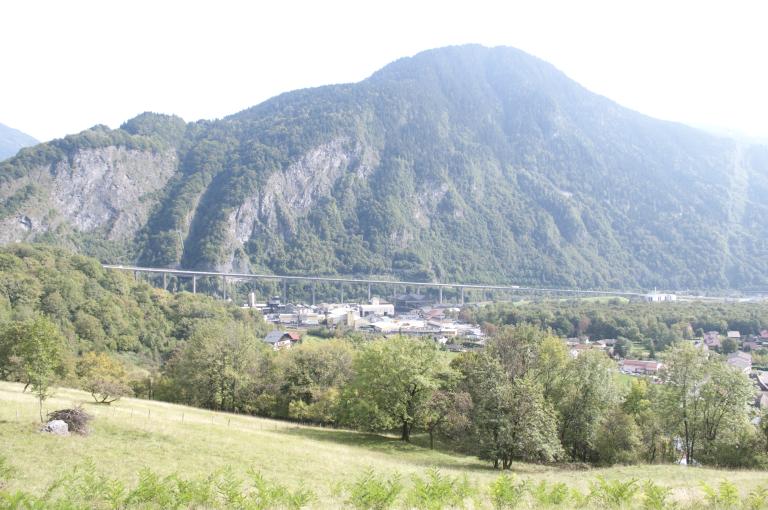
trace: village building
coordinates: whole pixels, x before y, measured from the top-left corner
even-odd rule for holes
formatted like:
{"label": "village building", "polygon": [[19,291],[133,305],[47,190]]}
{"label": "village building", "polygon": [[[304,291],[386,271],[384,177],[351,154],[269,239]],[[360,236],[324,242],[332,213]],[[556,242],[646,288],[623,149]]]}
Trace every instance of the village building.
{"label": "village building", "polygon": [[637,375],[656,375],[663,364],[655,360],[635,360],[625,359],[620,364],[620,369],[622,373]]}
{"label": "village building", "polygon": [[643,295],[643,299],[647,302],[671,302],[677,300],[677,296],[674,294],[666,294],[654,292]]}
{"label": "village building", "polygon": [[285,348],[290,348],[295,343],[300,342],[300,336],[294,332],[286,332],[278,330],[273,330],[266,335],[264,342],[270,345],[275,350],[279,350]]}

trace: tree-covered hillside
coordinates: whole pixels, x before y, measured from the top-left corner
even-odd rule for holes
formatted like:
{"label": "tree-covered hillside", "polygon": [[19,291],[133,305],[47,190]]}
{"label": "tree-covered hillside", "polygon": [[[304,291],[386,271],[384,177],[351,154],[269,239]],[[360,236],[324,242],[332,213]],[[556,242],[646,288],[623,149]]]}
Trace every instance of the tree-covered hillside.
{"label": "tree-covered hillside", "polygon": [[0,248],[0,324],[19,323],[42,316],[55,326],[66,342],[65,357],[74,358],[88,351],[118,353],[147,368],[156,367],[187,341],[200,323],[235,321],[253,333],[262,334],[268,329],[259,314],[200,294],[194,295],[187,293],[173,294],[157,289],[122,272],[103,269],[98,260],[51,247],[17,244]]}
{"label": "tree-covered hillside", "polygon": [[515,49],[462,46],[428,51],[390,64],[362,82],[289,92],[225,119],[186,124],[178,118],[144,113],[113,132],[98,128],[26,151],[0,166],[5,185],[0,193],[0,241],[43,239],[64,244],[111,261],[135,261],[148,265],[320,274],[389,275],[421,280],[502,282],[588,288],[753,288],[768,284],[768,206],[762,198],[768,190],[768,147],[743,145],[682,126],[645,117],[584,89],[552,66]]}

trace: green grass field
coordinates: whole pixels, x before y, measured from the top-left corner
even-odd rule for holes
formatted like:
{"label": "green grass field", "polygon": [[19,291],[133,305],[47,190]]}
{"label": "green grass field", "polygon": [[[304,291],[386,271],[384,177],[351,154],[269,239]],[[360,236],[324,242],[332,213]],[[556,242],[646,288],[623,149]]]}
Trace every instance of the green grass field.
{"label": "green grass field", "polygon": [[[473,457],[428,450],[424,437],[417,437],[414,444],[405,444],[393,437],[294,425],[285,422],[213,412],[159,402],[124,399],[110,406],[89,404],[90,396],[82,391],[60,389],[44,406],[49,410],[70,407],[82,402],[95,417],[91,436],[55,437],[39,433],[37,401],[18,384],[0,382],[0,452],[15,470],[6,490],[22,490],[37,493],[75,464],[92,459],[97,471],[135,485],[139,470],[147,466],[162,475],[177,473],[183,477],[205,476],[217,469],[228,466],[243,477],[250,467],[260,471],[266,477],[293,488],[302,484],[316,493],[315,508],[339,507],[333,495],[333,487],[350,481],[369,467],[384,475],[400,472],[407,487],[412,474],[423,475],[429,467],[438,467],[442,473],[453,476],[466,475],[485,495],[489,484],[499,476],[499,472]],[[587,491],[589,481],[600,475],[610,479],[651,479],[674,490],[674,499],[684,501],[701,496],[699,481],[715,485],[724,480],[732,480],[744,495],[768,480],[768,473],[752,471],[732,471],[674,466],[637,466],[584,470],[517,464],[512,469],[519,476],[535,481],[564,482]]]}

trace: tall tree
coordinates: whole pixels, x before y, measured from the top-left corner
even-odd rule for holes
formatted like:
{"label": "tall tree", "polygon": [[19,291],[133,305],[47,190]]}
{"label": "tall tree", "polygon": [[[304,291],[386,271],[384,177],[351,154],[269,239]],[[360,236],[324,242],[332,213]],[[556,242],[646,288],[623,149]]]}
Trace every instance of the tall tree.
{"label": "tall tree", "polygon": [[344,398],[347,409],[347,420],[361,427],[376,430],[390,430],[399,427],[402,441],[409,442],[413,427],[437,386],[437,375],[442,369],[436,348],[433,343],[422,340],[398,336],[391,338],[373,341],[363,346],[353,364],[354,377],[346,389]]}
{"label": "tall tree", "polygon": [[266,360],[270,353],[262,342],[247,325],[233,321],[211,320],[203,320],[196,324],[188,341],[175,355],[168,365],[166,372],[171,381],[174,393],[171,397],[186,403],[228,411],[248,409],[254,386],[259,384]]}
{"label": "tall tree", "polygon": [[2,364],[7,363],[13,367],[17,377],[26,384],[25,388],[31,386],[33,391],[38,398],[40,418],[43,422],[43,415],[42,408],[44,400],[50,396],[52,387],[57,379],[64,376],[67,369],[65,340],[58,328],[49,320],[41,315],[25,321],[8,323],[0,334],[0,350],[6,357]]}
{"label": "tall tree", "polygon": [[563,382],[557,406],[560,416],[560,438],[563,445],[572,458],[582,461],[594,461],[597,457],[595,443],[599,427],[605,415],[618,401],[619,395],[616,379],[617,371],[614,363],[602,351],[586,350],[569,363],[566,370],[567,376]]}
{"label": "tall tree", "polygon": [[752,394],[752,388],[749,380],[743,373],[727,366],[720,358],[694,347],[688,343],[683,343],[674,347],[664,354],[664,367],[661,374],[664,384],[660,393],[659,409],[669,432],[681,438],[683,453],[687,463],[691,463],[696,459],[695,454],[701,448],[717,440],[725,424],[739,422],[746,418],[748,401]]}

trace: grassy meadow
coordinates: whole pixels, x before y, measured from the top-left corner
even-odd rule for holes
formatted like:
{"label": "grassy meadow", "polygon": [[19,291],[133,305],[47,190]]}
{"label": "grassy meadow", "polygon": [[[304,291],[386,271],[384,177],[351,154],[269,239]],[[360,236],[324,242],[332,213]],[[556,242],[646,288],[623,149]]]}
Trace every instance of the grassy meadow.
{"label": "grassy meadow", "polygon": [[[92,404],[89,393],[61,388],[44,404],[48,411],[82,403],[94,417],[90,436],[57,437],[39,433],[38,403],[32,394],[23,393],[21,384],[0,382],[0,451],[14,471],[5,488],[9,491],[22,490],[37,494],[73,466],[91,460],[98,472],[132,485],[136,483],[139,471],[146,466],[161,475],[176,473],[185,478],[202,477],[229,466],[236,475],[245,477],[249,467],[259,471],[267,478],[291,487],[305,486],[318,496],[310,506],[316,508],[331,508],[341,506],[334,488],[353,480],[369,467],[385,477],[399,472],[407,490],[413,475],[423,475],[431,467],[437,467],[442,474],[458,477],[465,475],[478,489],[481,499],[477,504],[489,507],[488,486],[500,475],[486,463],[464,455],[428,450],[425,437],[416,437],[413,444],[405,444],[393,437],[305,426],[266,419],[220,413],[153,401],[124,399],[109,406]],[[563,482],[587,492],[590,481],[601,475],[608,479],[650,479],[673,490],[671,498],[684,503],[702,497],[700,481],[716,486],[724,480],[731,480],[744,496],[768,480],[766,472],[725,470],[648,465],[581,470],[523,464],[515,464],[512,471],[518,476],[532,481]]]}

